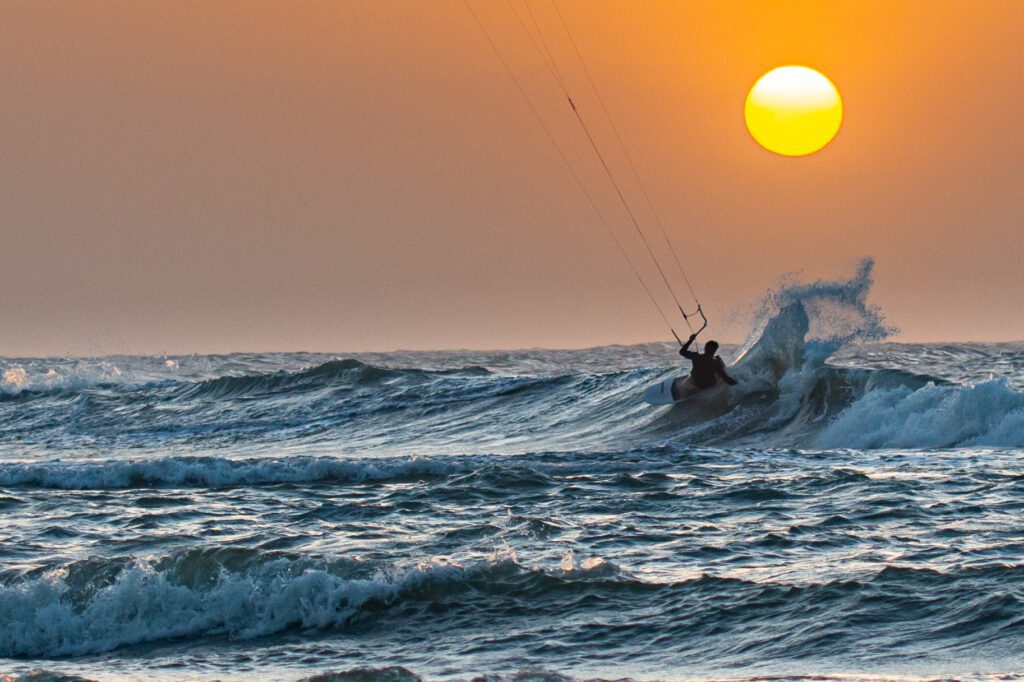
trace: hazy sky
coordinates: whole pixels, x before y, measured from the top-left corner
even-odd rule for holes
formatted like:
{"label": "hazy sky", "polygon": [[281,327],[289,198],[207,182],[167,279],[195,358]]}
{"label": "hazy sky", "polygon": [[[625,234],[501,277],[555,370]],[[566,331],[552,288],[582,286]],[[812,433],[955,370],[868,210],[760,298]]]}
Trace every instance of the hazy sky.
{"label": "hazy sky", "polygon": [[[460,0],[300,2],[62,2],[4,0],[0,20],[0,355],[259,350],[382,350],[398,348],[577,346],[665,339],[668,334]],[[808,278],[848,275],[862,255],[877,259],[873,297],[908,341],[1023,339],[1024,55],[1019,48],[1024,2],[971,2],[658,2],[558,1],[673,239],[721,339],[743,337],[742,315],[783,272],[802,271]],[[782,158],[760,148],[744,129],[743,104],[748,89],[767,69],[793,63],[816,67],[834,81],[845,101],[844,127],[828,148],[808,158]],[[630,229],[551,79],[504,0],[470,0],[625,239]],[[548,0],[530,0],[581,107],[617,169],[624,169]]]}

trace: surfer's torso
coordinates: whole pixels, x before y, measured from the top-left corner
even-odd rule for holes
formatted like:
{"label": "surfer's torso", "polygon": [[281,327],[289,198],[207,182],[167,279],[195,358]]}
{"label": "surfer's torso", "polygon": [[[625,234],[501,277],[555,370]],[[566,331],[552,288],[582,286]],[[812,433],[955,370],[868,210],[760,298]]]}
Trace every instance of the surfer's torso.
{"label": "surfer's torso", "polygon": [[693,366],[690,375],[691,382],[697,389],[706,389],[714,386],[720,378],[729,384],[738,383],[726,373],[724,363],[716,354],[719,344],[711,339],[707,342],[703,353],[690,351],[690,347],[696,339],[697,331],[689,337],[686,343],[682,345],[679,351],[680,355],[691,361]]}
{"label": "surfer's torso", "polygon": [[694,353],[687,357],[692,361],[693,365],[690,374],[691,381],[699,388],[704,389],[714,386],[718,381],[719,374],[724,372],[724,364],[721,358],[717,356],[711,357],[704,354]]}

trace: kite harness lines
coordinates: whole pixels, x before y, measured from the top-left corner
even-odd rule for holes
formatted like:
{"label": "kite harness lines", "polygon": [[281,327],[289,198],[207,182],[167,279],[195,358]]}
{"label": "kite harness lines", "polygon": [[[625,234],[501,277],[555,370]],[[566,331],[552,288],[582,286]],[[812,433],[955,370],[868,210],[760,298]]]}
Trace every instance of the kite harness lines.
{"label": "kite harness lines", "polygon": [[[562,161],[654,308],[680,346],[684,343],[675,329],[679,317],[693,335],[699,334],[709,325],[705,312],[622,137],[618,130],[556,0],[549,0],[548,23],[558,23],[571,50],[608,128],[612,133],[629,173],[661,237],[661,243],[651,243],[649,225],[645,228],[613,167],[594,134],[593,122],[584,115],[583,106],[573,97],[566,72],[559,65],[551,46],[557,43],[548,39],[529,0],[506,0],[510,21],[516,22],[541,61],[568,108],[560,110],[573,119],[581,131],[592,156],[612,190],[611,199],[624,213],[625,235],[620,234],[624,227],[616,229],[607,209],[602,210],[596,198],[598,191],[584,180],[585,176],[556,137],[555,129],[541,113],[537,100],[525,86],[496,40],[469,0],[464,0],[465,6]],[[644,275],[635,256],[630,256],[625,237],[640,241],[636,248],[657,273],[654,286]],[[693,305],[685,308],[677,291],[681,279]],[[666,253],[671,255],[675,287],[665,267]]]}

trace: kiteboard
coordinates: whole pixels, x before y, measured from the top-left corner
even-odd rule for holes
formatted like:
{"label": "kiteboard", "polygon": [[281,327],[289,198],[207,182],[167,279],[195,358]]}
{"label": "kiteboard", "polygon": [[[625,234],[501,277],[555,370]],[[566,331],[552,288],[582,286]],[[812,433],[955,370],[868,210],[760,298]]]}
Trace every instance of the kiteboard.
{"label": "kiteboard", "polygon": [[680,402],[691,396],[700,390],[690,381],[689,375],[682,377],[670,377],[648,388],[642,396],[646,403],[653,405],[667,405]]}

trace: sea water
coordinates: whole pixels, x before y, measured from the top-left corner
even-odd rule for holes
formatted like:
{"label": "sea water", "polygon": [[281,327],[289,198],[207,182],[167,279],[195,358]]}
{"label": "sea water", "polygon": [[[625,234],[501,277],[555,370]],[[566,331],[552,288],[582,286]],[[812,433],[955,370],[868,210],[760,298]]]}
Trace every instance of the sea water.
{"label": "sea water", "polygon": [[880,313],[865,304],[870,268],[851,281],[785,286],[769,295],[746,344],[723,350],[739,383],[668,408],[642,404],[642,389],[682,370],[675,347],[663,344],[567,351],[236,354],[213,356],[0,359],[0,670],[17,679],[262,679],[567,678],[944,677],[1007,679],[1024,671],[1024,344],[887,344]]}

